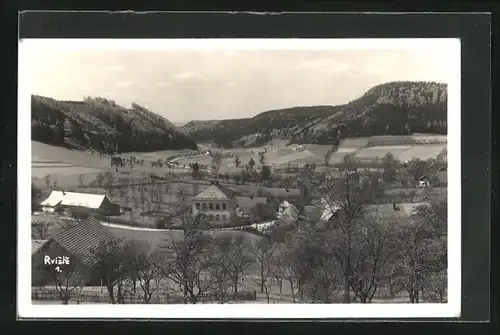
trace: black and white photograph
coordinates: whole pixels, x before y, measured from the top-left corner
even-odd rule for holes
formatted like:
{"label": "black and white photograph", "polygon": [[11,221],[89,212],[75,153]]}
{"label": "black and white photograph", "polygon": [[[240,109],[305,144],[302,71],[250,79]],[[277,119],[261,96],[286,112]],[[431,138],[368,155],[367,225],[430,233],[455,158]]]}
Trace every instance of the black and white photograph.
{"label": "black and white photograph", "polygon": [[39,317],[257,318],[302,317],[459,317],[461,296],[460,39],[416,39],[119,39],[23,39],[19,44],[19,163],[19,196],[23,199],[18,208],[18,307],[20,315]]}

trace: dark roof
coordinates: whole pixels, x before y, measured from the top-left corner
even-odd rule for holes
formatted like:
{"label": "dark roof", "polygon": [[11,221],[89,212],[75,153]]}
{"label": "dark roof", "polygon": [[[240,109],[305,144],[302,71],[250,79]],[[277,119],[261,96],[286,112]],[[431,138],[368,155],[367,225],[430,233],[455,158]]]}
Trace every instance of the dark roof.
{"label": "dark roof", "polygon": [[205,200],[226,199],[231,199],[235,193],[235,192],[227,187],[223,186],[219,184],[212,184],[211,186],[204,190],[194,197],[195,200]]}
{"label": "dark roof", "polygon": [[228,187],[218,184],[215,185],[227,196],[227,197],[231,199],[236,192]]}
{"label": "dark roof", "polygon": [[104,226],[95,218],[90,218],[63,231],[55,236],[51,239],[67,251],[82,261],[85,265],[90,266],[95,263],[91,253],[91,249],[98,247],[101,242],[118,238],[117,236]]}

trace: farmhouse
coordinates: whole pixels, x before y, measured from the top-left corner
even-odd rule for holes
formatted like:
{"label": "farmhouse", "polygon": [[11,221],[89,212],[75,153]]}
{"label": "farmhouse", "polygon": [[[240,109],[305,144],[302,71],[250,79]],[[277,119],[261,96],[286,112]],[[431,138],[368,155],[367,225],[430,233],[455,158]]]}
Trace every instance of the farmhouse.
{"label": "farmhouse", "polygon": [[[92,256],[91,249],[99,246],[101,242],[111,240],[117,238],[112,232],[105,227],[95,218],[91,218],[64,230],[50,239],[38,246],[32,254],[32,284],[35,286],[42,286],[48,283],[52,279],[48,276],[47,265],[43,263],[47,255],[51,260],[57,257],[68,257],[70,265],[80,266],[84,269],[90,269],[96,264],[96,260]],[[93,282],[92,277],[88,277],[89,282]]]}
{"label": "farmhouse", "polygon": [[64,211],[73,213],[84,214],[115,215],[120,213],[120,206],[111,202],[106,195],[98,194],[91,194],[70,192],[58,191],[52,191],[48,198],[41,202],[40,207],[41,205],[43,211],[51,213]]}
{"label": "farmhouse", "polygon": [[228,223],[230,216],[236,212],[237,205],[236,201],[235,192],[230,189],[223,186],[216,182],[214,182],[211,186],[201,192],[192,199],[192,212],[194,216],[201,214],[201,213],[207,216],[209,222],[214,223]]}

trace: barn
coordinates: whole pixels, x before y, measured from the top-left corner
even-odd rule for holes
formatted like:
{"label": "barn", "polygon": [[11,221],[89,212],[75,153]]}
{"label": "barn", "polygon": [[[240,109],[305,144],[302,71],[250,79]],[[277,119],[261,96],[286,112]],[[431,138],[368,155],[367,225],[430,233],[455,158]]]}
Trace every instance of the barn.
{"label": "barn", "polygon": [[105,194],[94,194],[59,191],[52,191],[47,199],[41,202],[40,205],[43,211],[51,213],[56,212],[65,212],[73,214],[98,214],[106,216],[111,215],[120,215],[120,206],[111,202]]}
{"label": "barn", "polygon": [[[92,248],[96,248],[103,242],[109,241],[119,238],[94,218],[90,218],[82,222],[68,228],[46,241],[34,243],[32,247],[32,286],[41,286],[49,284],[51,279],[47,270],[47,266],[54,266],[45,264],[45,258],[54,259],[57,257],[68,257],[70,265],[75,265],[87,270],[88,274],[97,261],[92,256]],[[90,275],[87,279],[88,283],[97,282],[101,279],[95,280]]]}

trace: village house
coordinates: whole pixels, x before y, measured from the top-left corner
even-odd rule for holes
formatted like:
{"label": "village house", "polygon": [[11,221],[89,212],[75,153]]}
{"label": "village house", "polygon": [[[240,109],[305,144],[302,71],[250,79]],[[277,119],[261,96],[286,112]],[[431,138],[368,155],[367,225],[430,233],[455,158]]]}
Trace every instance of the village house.
{"label": "village house", "polygon": [[52,191],[48,198],[41,202],[40,205],[43,211],[48,213],[61,212],[65,212],[68,214],[85,214],[83,215],[96,214],[105,216],[114,215],[120,215],[120,206],[111,202],[106,195],[100,194],[93,194],[58,191]]}
{"label": "village house", "polygon": [[234,191],[215,182],[211,186],[201,192],[192,199],[192,212],[194,217],[200,214],[205,215],[208,221],[212,223],[218,223],[220,224],[227,223],[232,215],[235,214],[237,206],[236,199]]}
{"label": "village house", "polygon": [[104,241],[108,241],[117,238],[111,231],[104,226],[96,218],[90,218],[82,222],[68,228],[46,241],[34,241],[32,244],[32,286],[43,286],[51,283],[51,278],[47,270],[47,266],[54,266],[45,264],[45,258],[55,259],[57,257],[67,257],[71,266],[75,266],[86,270],[88,276],[85,277],[85,284],[99,284],[102,279],[98,276],[92,276],[91,271],[96,263],[96,259],[92,255],[92,249],[97,247]]}

